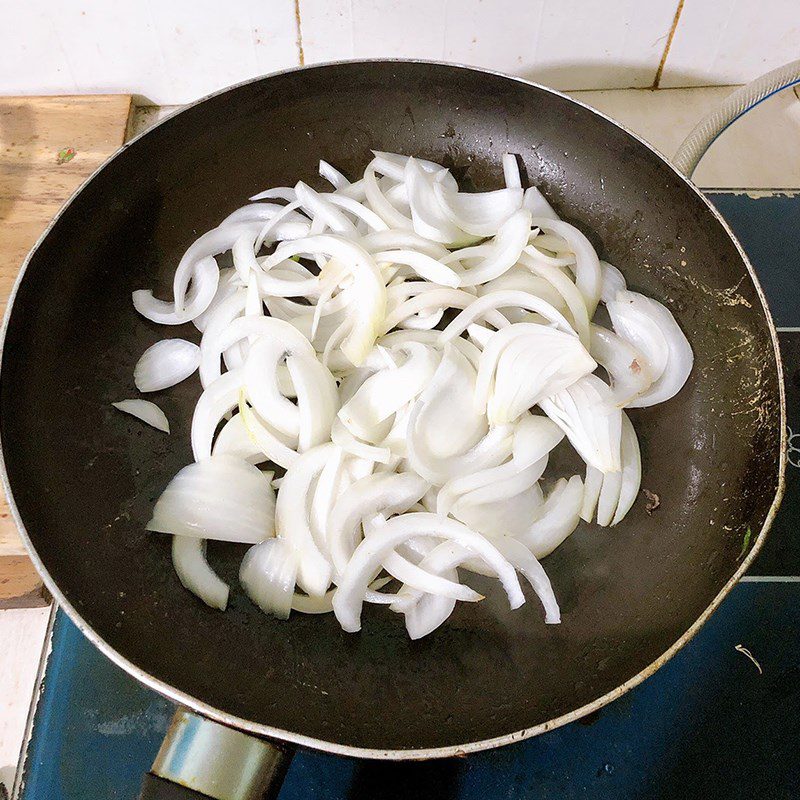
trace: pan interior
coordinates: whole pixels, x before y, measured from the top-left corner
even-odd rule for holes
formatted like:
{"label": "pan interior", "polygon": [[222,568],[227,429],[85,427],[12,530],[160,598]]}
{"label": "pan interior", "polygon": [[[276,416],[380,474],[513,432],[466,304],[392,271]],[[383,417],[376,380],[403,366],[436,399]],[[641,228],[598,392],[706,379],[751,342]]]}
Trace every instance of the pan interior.
{"label": "pan interior", "polygon": [[[626,682],[665,652],[695,621],[740,565],[747,531],[760,532],[776,490],[780,419],[777,359],[759,297],[734,243],[700,198],[654,153],[613,124],[567,99],[528,84],[476,71],[421,63],[351,63],[292,72],[241,86],[196,105],[153,130],[116,157],[67,207],[31,259],[11,314],[2,362],[0,424],[10,486],[34,549],[68,602],[108,645],[154,678],[218,710],[266,728],[317,738],[320,745],[396,750],[459,745],[522,731],[575,710]],[[501,154],[519,153],[529,181],[540,186],[562,216],[588,234],[602,256],[622,269],[630,286],[668,304],[696,352],[695,370],[681,394],[660,407],[631,414],[643,445],[644,485],[662,501],[652,518],[639,501],[624,523],[610,530],[584,525],[545,562],[562,608],[563,624],[545,627],[536,598],[511,613],[497,592],[479,605],[459,608],[447,624],[422,642],[408,641],[401,618],[380,609],[367,609],[360,635],[343,634],[332,617],[294,615],[288,624],[264,616],[243,596],[235,577],[243,548],[210,543],[210,562],[235,588],[226,614],[207,608],[182,588],[171,567],[168,538],[143,531],[154,501],[174,473],[191,459],[187,428],[200,388],[196,378],[153,397],[170,419],[174,433],[167,437],[110,408],[110,402],[136,396],[131,371],[142,350],[167,335],[199,340],[192,325],[165,331],[134,314],[130,291],[155,285],[165,298],[177,260],[191,242],[262,188],[305,180],[318,187],[317,164],[323,157],[351,177],[361,173],[373,149],[419,154],[455,168],[479,189],[501,186]]]}

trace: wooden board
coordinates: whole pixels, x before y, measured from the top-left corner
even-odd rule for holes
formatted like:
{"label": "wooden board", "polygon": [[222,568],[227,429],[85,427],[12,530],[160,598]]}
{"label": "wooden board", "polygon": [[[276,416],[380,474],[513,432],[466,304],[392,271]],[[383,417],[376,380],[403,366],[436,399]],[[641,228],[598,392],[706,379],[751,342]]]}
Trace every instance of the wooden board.
{"label": "wooden board", "polygon": [[[4,313],[8,297],[21,265],[29,251],[64,202],[124,141],[131,108],[131,97],[126,95],[96,95],[72,97],[0,97],[0,313]],[[36,593],[36,578],[30,562],[23,557],[25,552],[4,498],[0,498],[0,605],[8,605],[8,599]]]}

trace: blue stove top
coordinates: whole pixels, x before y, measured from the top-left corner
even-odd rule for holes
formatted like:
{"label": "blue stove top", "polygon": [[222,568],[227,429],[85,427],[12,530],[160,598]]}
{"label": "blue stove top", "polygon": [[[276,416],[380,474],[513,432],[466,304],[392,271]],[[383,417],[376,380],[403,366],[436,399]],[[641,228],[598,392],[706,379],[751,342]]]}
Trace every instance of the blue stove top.
{"label": "blue stove top", "polygon": [[[321,800],[419,798],[482,800],[486,797],[533,800],[596,798],[611,800],[756,797],[765,800],[800,797],[800,537],[800,435],[792,441],[786,497],[765,547],[747,576],[690,644],[648,680],[607,707],[581,720],[522,743],[463,758],[415,763],[374,762],[337,757],[301,749],[291,765],[280,800]],[[138,683],[102,656],[59,611],[52,628],[52,649],[46,662],[19,789],[20,800],[133,800],[138,797],[143,774],[149,769],[175,707]],[[775,192],[752,197],[745,193],[708,193],[740,238],[758,272],[779,328],[785,366],[789,421],[800,434],[800,279],[800,195]]]}

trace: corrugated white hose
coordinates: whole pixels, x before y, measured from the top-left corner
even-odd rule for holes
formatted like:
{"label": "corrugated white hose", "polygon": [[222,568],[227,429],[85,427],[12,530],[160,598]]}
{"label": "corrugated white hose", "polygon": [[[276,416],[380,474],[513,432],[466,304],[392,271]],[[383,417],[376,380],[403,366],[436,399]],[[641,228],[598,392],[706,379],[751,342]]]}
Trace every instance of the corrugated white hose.
{"label": "corrugated white hose", "polygon": [[720,107],[702,119],[681,144],[672,160],[675,167],[688,177],[691,177],[699,162],[716,138],[734,122],[763,101],[780,91],[800,83],[800,59],[778,68],[735,91],[724,101]]}

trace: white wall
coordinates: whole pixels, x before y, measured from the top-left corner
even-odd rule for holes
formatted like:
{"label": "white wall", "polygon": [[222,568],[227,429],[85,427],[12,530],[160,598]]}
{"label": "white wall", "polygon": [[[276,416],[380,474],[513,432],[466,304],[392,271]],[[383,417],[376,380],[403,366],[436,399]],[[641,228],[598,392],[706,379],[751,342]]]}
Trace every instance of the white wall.
{"label": "white wall", "polygon": [[337,59],[388,56],[442,59],[483,66],[528,77],[564,89],[652,87],[668,48],[660,77],[661,87],[741,83],[775,66],[800,57],[800,7],[797,0],[685,0],[668,49],[679,0],[330,0],[41,0],[0,0],[0,94],[134,92],[158,104],[184,103],[232,83],[289,66]]}

